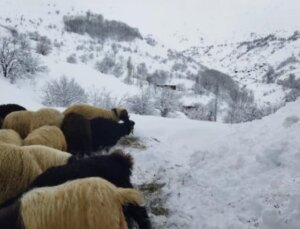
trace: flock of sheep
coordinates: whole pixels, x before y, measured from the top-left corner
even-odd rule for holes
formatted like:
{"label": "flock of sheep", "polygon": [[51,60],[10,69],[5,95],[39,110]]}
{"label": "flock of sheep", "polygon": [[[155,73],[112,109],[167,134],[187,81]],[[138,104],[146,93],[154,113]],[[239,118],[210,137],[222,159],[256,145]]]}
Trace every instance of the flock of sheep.
{"label": "flock of sheep", "polygon": [[16,104],[0,105],[0,168],[0,229],[120,229],[133,228],[135,224],[141,229],[151,229],[151,224],[147,212],[143,204],[144,200],[140,192],[134,189],[130,180],[133,163],[132,157],[121,150],[116,150],[110,154],[100,155],[92,154],[99,150],[106,150],[115,145],[120,138],[131,133],[135,123],[130,119],[126,110],[119,108],[108,110],[85,104],[77,104],[66,109],[63,113],[51,108],[44,108],[37,111],[28,111],[23,107]]}

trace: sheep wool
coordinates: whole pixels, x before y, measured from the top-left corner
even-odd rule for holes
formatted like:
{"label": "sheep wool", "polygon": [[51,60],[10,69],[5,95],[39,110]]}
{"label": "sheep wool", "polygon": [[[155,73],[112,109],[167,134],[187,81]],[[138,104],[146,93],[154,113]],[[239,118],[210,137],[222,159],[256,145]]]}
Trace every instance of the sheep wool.
{"label": "sheep wool", "polygon": [[7,144],[0,144],[0,204],[24,191],[36,177],[49,168],[55,166],[66,164],[71,155],[67,153],[47,147],[43,146],[18,146]]}
{"label": "sheep wool", "polygon": [[7,115],[4,120],[2,126],[3,129],[12,129],[19,133],[19,134],[23,140],[24,139],[30,131],[30,127],[32,118],[33,112],[29,111],[14,111],[16,112],[12,112]]}
{"label": "sheep wool", "polygon": [[62,114],[67,115],[71,113],[79,114],[88,119],[91,119],[99,117],[107,119],[110,119],[116,122],[120,120],[126,119],[128,118],[128,114],[126,110],[127,109],[119,108],[115,108],[111,110],[109,110],[101,108],[86,104],[75,104],[66,109]]}
{"label": "sheep wool", "polygon": [[65,137],[61,130],[58,127],[54,126],[50,126],[46,125],[38,128],[34,130],[24,139],[23,144],[24,145],[42,145],[50,147],[56,149],[64,151],[68,150],[67,149],[67,145]]}
{"label": "sheep wool", "polygon": [[68,182],[58,186],[34,189],[21,197],[21,208],[20,212],[25,228],[36,229],[83,229],[128,229],[125,219],[122,209],[122,205],[129,203],[143,204],[143,198],[139,192],[133,189],[123,188],[118,188],[102,178],[85,178]]}
{"label": "sheep wool", "polygon": [[49,108],[43,108],[33,113],[31,122],[30,127],[30,129],[31,131],[36,129],[40,127],[45,125],[54,126],[60,127],[64,116],[63,115],[62,113],[55,109]]}
{"label": "sheep wool", "polygon": [[19,134],[15,131],[11,129],[0,129],[0,144],[4,143],[9,144],[18,145],[16,146],[21,146],[22,144],[22,140]]}

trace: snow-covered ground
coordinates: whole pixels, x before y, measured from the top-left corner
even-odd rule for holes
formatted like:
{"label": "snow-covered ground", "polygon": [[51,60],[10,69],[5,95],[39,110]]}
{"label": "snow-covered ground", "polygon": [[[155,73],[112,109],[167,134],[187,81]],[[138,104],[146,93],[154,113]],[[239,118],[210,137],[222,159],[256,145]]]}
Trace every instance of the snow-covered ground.
{"label": "snow-covered ground", "polygon": [[171,211],[167,219],[155,218],[153,219],[160,224],[164,223],[163,228],[216,229],[242,229],[250,228],[273,229],[294,229],[299,228],[300,198],[299,192],[300,184],[300,135],[300,99],[281,109],[275,114],[258,121],[235,125],[228,125],[218,123],[139,116],[131,116],[136,122],[135,135],[140,136],[148,148],[144,150],[132,150],[136,163],[134,174],[135,182],[140,183],[150,182],[164,183],[162,195],[167,199],[166,206]]}
{"label": "snow-covered ground", "polygon": [[[150,202],[157,198],[161,199],[163,207],[169,210],[168,216],[159,216],[151,214],[152,219],[156,228],[219,229],[241,229],[248,228],[275,229],[299,229],[300,197],[299,193],[300,183],[300,134],[300,100],[290,103],[276,113],[263,119],[247,123],[234,125],[183,119],[172,119],[149,116],[140,116],[131,114],[131,118],[136,122],[135,136],[139,138],[145,149],[138,149],[134,147],[126,147],[126,151],[133,155],[135,162],[135,167],[133,173],[133,180],[136,185],[151,183],[164,184],[163,189],[148,200]],[[0,103],[18,103],[34,110],[42,106],[36,99],[34,91],[24,88],[20,89],[1,79],[0,84]]]}
{"label": "snow-covered ground", "polygon": [[[155,229],[161,228],[202,229],[298,229],[300,225],[299,217],[300,213],[300,100],[289,103],[274,114],[257,121],[234,125],[184,119],[172,119],[149,116],[130,115],[136,123],[135,135],[144,147],[125,147],[125,150],[133,155],[135,162],[133,181],[136,185],[149,184],[162,184],[162,189],[151,195],[147,199]],[[91,8],[96,13],[103,13],[105,18],[121,20],[139,28],[143,32],[155,32],[162,29],[160,36],[169,39],[170,45],[183,34],[190,36],[195,32],[186,31],[191,28],[198,30],[188,23],[198,14],[196,1],[182,10],[188,12],[193,8],[191,17],[185,20],[180,17],[161,22],[162,17],[156,17],[157,21],[151,23],[150,15],[160,4],[160,16],[164,14],[173,1],[167,1],[163,4],[159,1],[147,1],[148,8],[136,0],[129,0],[130,4],[116,4],[120,1],[97,1],[93,0],[81,1],[54,1],[26,0],[26,5],[23,0],[0,0],[0,9],[4,9],[0,16],[0,23],[17,28],[20,32],[37,31],[42,35],[46,35],[53,41],[63,42],[63,46],[55,49],[46,57],[41,57],[42,63],[48,67],[48,71],[37,76],[32,80],[20,80],[14,85],[0,77],[0,104],[17,103],[31,110],[35,110],[42,107],[41,101],[42,89],[46,82],[64,75],[68,78],[73,78],[86,90],[108,90],[114,96],[123,98],[130,94],[138,93],[139,88],[123,83],[120,79],[108,74],[103,74],[94,69],[94,61],[87,64],[82,63],[72,64],[66,62],[66,57],[73,53],[79,56],[93,51],[87,50],[76,50],[77,47],[91,41],[89,37],[63,32],[62,15],[84,13]],[[230,74],[237,72],[235,79],[254,91],[258,99],[278,103],[277,99],[284,97],[278,85],[267,85],[255,84],[264,75],[254,67],[261,61],[254,51],[242,57],[231,51],[235,48],[227,46],[214,48],[199,57],[199,61]],[[172,60],[165,62],[169,54],[168,49],[160,43],[154,47],[147,45],[144,40],[129,44],[122,44],[122,48],[131,48],[142,52],[127,53],[120,50],[126,64],[127,57],[132,56],[133,62],[149,64],[151,73],[157,69],[168,70],[176,63]],[[278,67],[282,60],[288,58],[300,46],[298,41],[269,56],[272,46],[262,52],[274,67]],[[282,0],[264,0],[262,5],[268,9],[261,8],[256,21],[260,20],[266,11],[270,17],[261,26],[271,23],[273,8],[279,9]],[[176,27],[180,21],[179,29],[186,28],[185,32],[170,38],[171,28],[164,30],[172,22]],[[169,83],[182,84],[189,89],[194,85],[191,80],[183,78],[173,78]],[[210,96],[203,97],[188,96],[183,100],[187,103],[193,101],[209,101]],[[101,59],[111,48],[110,44],[99,51],[94,50],[95,58]],[[233,0],[226,9],[233,8],[238,3],[240,8],[247,9],[246,1]],[[216,4],[222,2],[217,0],[203,6],[202,10],[211,9],[208,16],[213,12]],[[192,73],[202,69],[203,65],[194,62],[188,63]],[[152,9],[147,13],[140,11],[128,14],[131,5],[138,9]],[[156,203],[164,210],[159,214],[152,211],[151,206]],[[281,10],[281,15],[288,11],[287,3]],[[258,7],[251,3],[247,12]],[[254,68],[248,78],[248,65]],[[286,74],[295,71],[288,65]],[[233,22],[243,11],[229,19]],[[0,28],[0,36],[6,35],[3,28]],[[180,9],[181,3],[177,2],[173,7]],[[291,0],[294,6],[300,4],[295,0]],[[140,20],[144,15],[148,15],[146,19]],[[293,18],[297,18],[299,14],[293,14]],[[218,32],[227,30],[226,26]],[[223,64],[218,60],[225,58]],[[250,65],[248,60],[255,60]],[[254,21],[249,27],[256,25]],[[283,20],[285,25],[289,20]],[[195,41],[201,39],[195,36]],[[243,19],[251,18],[246,15]],[[294,64],[298,69],[299,63]],[[298,51],[294,54],[299,57]]]}

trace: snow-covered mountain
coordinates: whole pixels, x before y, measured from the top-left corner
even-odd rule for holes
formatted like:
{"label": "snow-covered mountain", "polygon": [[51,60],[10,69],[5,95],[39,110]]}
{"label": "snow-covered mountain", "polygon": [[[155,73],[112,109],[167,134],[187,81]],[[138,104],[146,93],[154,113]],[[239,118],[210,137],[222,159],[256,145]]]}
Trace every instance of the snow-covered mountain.
{"label": "snow-covered mountain", "polygon": [[[226,89],[251,89],[259,105],[282,106],[289,93],[299,86],[300,68],[300,36],[297,30],[299,0],[267,0],[252,1],[244,0],[200,0],[183,1],[179,0],[129,0],[125,1],[83,0],[66,1],[58,0],[0,0],[0,38],[12,36],[15,32],[25,35],[30,40],[30,50],[48,70],[36,73],[32,78],[19,79],[13,84],[0,76],[0,104],[17,103],[31,110],[36,110],[44,106],[42,97],[45,83],[63,76],[73,78],[87,92],[104,92],[120,100],[140,93],[144,85],[153,80],[159,84],[176,85],[183,104],[192,107],[195,103],[206,104],[216,99],[215,91],[199,87],[196,94],[195,85],[200,76],[217,77]],[[181,114],[176,113],[174,118],[129,114],[136,124],[134,135],[118,146],[134,156],[133,182],[145,195],[154,229],[168,228],[175,229],[299,229],[300,195],[299,163],[300,99],[285,105],[275,113],[261,119],[235,125],[213,122],[189,120]],[[121,41],[112,39],[102,40],[89,35],[86,31],[76,33],[65,30],[64,16],[70,17],[79,16],[84,19],[91,13],[97,16],[101,15],[109,21],[117,20],[138,29],[141,35],[130,41]],[[47,56],[36,53],[36,46],[41,39],[50,39],[52,50]],[[219,99],[217,104],[221,113],[234,103]],[[132,84],[125,83],[129,62],[134,70]],[[195,113],[206,112],[209,107],[204,107]],[[249,32],[256,32],[246,39]]]}
{"label": "snow-covered mountain", "polygon": [[[292,33],[276,33],[261,37],[255,33],[251,34],[251,39],[242,42],[230,43],[226,43],[215,45],[193,47],[184,51],[185,55],[190,56],[197,60],[203,64],[219,70],[228,74],[242,86],[253,91],[258,101],[265,103],[280,104],[286,100],[286,96],[295,85],[296,88],[300,81],[296,81],[300,78],[300,32],[296,31]],[[289,79],[294,81],[289,84]]]}

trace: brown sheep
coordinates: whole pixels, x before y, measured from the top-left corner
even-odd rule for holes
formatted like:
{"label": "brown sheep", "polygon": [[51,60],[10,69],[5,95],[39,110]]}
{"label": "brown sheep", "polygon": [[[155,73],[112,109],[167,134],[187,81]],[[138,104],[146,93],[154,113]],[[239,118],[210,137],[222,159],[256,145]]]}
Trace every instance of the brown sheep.
{"label": "brown sheep", "polygon": [[9,113],[5,118],[3,122],[2,127],[4,129],[12,129],[19,133],[19,134],[23,140],[26,136],[27,136],[31,129],[31,122],[33,114],[33,112],[29,111],[14,111],[16,112]]}
{"label": "brown sheep", "polygon": [[79,179],[56,186],[35,189],[23,195],[20,202],[19,216],[26,229],[84,229],[127,229],[128,227],[123,213],[122,206],[129,203],[140,204],[144,202],[142,195],[136,190],[129,188],[118,188],[103,178],[89,178]]}
{"label": "brown sheep", "polygon": [[11,129],[0,129],[0,143],[3,144],[1,143],[11,144],[19,146],[23,145],[22,144],[22,140],[19,134],[15,131]]}
{"label": "brown sheep", "polygon": [[33,113],[31,122],[30,126],[30,130],[32,131],[40,127],[45,125],[54,126],[60,127],[63,119],[64,117],[62,113],[55,109],[51,108],[43,108]]}
{"label": "brown sheep", "polygon": [[24,145],[42,145],[50,147],[56,149],[64,151],[67,151],[67,145],[65,137],[61,130],[58,127],[54,126],[50,126],[46,125],[48,126],[43,126],[38,128],[34,130],[24,139],[23,144]]}
{"label": "brown sheep", "polygon": [[73,113],[81,115],[87,119],[100,118],[110,119],[116,122],[120,120],[127,121],[129,118],[127,110],[122,108],[114,108],[110,110],[105,109],[86,104],[75,104],[66,109],[62,114],[67,115]]}
{"label": "brown sheep", "polygon": [[0,204],[26,190],[26,189],[35,178],[50,167],[62,165],[67,164],[71,158],[71,154],[54,149],[44,146],[39,145],[31,146],[23,146],[23,147],[7,144],[0,144]]}

